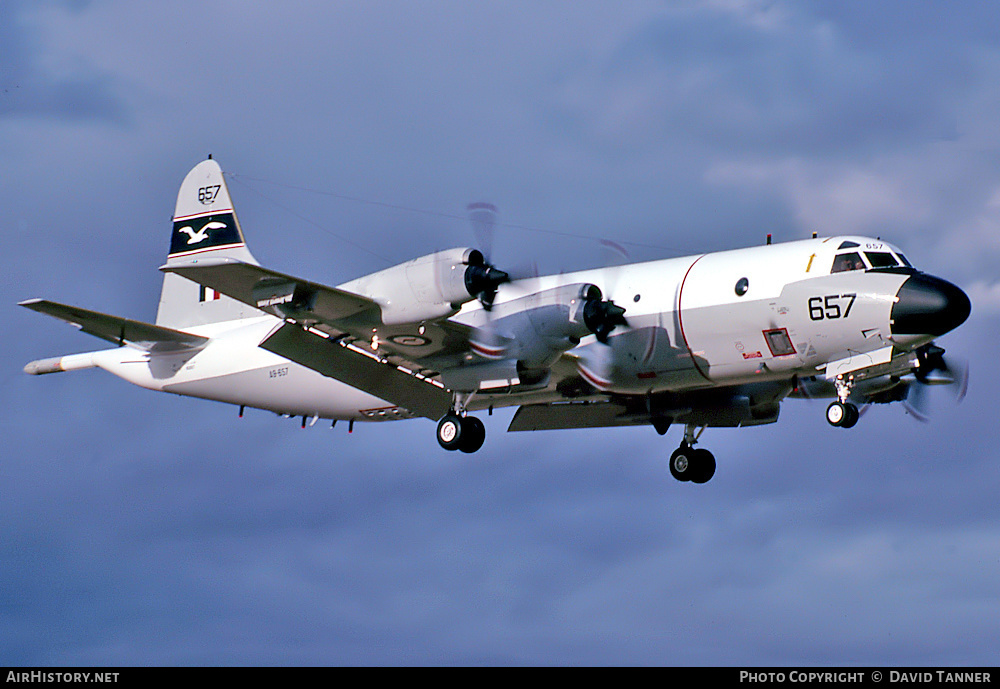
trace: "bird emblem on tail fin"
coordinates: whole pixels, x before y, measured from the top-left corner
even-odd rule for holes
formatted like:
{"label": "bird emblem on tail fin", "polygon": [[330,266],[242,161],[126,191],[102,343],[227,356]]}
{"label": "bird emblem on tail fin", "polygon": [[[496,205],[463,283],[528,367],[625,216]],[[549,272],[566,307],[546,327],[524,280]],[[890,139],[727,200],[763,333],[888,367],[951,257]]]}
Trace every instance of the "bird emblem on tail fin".
{"label": "bird emblem on tail fin", "polygon": [[181,233],[185,233],[189,235],[189,239],[187,241],[187,245],[196,244],[208,239],[207,231],[226,228],[227,224],[220,222],[208,222],[196,232],[190,226],[180,227],[177,231]]}

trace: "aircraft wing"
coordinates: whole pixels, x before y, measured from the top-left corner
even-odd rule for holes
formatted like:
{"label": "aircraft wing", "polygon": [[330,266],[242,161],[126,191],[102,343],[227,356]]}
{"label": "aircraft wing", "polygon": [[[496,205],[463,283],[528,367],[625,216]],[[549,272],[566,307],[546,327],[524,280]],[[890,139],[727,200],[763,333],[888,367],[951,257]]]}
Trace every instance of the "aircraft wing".
{"label": "aircraft wing", "polygon": [[261,347],[325,375],[336,379],[405,408],[413,413],[436,421],[446,413],[450,406],[451,396],[444,388],[427,380],[402,371],[398,367],[365,354],[359,349],[334,338],[327,338],[287,322],[263,341]]}
{"label": "aircraft wing", "polygon": [[[337,288],[329,287],[230,258],[167,264],[161,270],[182,276],[284,320],[286,324],[262,342],[261,347],[425,417],[436,420],[450,409],[451,390],[478,390],[469,408],[487,408],[495,404],[536,404],[541,401],[564,400],[568,393],[579,400],[594,392],[579,381],[575,359],[563,355],[551,368],[547,379],[535,385],[515,386],[519,376],[514,360],[488,361],[471,353],[472,327],[444,318],[409,323],[385,324],[380,305],[367,297]],[[566,384],[584,385],[582,390],[566,391]]]}
{"label": "aircraft wing", "polygon": [[84,332],[121,346],[128,344],[147,350],[166,351],[196,348],[206,344],[208,338],[139,321],[114,316],[46,300],[38,299],[31,299],[18,304],[32,310],[49,315],[75,326]]}
{"label": "aircraft wing", "polygon": [[369,346],[375,338],[380,351],[387,352],[392,362],[433,378],[442,370],[462,365],[464,356],[469,353],[470,327],[443,319],[432,321],[387,325],[382,322],[380,305],[372,299],[344,290],[323,285],[232,259],[225,258],[162,266],[161,270],[178,274],[251,306],[304,327],[316,329],[347,344],[358,342],[360,346]]}
{"label": "aircraft wing", "polygon": [[569,402],[523,405],[518,408],[508,428],[508,432],[622,426],[649,424],[649,414],[641,415],[630,414],[627,406],[611,401]]}
{"label": "aircraft wing", "polygon": [[[380,304],[366,297],[340,289],[326,286],[230,258],[170,263],[160,270],[175,273],[277,317],[294,326],[281,328],[260,345],[266,349],[428,418],[439,418],[449,407],[438,402],[438,397],[450,399],[442,386],[456,381],[448,375],[456,370],[475,378],[481,373],[469,365],[471,327],[445,319],[388,325],[383,324]],[[378,349],[377,359],[366,353]]]}

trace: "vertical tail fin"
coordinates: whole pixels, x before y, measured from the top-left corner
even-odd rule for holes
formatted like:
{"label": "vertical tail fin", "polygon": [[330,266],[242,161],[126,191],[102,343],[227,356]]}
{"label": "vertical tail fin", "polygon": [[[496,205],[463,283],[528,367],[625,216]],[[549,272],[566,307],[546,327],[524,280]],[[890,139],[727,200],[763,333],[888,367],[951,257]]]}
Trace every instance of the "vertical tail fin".
{"label": "vertical tail fin", "polygon": [[[201,253],[216,257],[230,257],[247,263],[258,264],[247,248],[222,171],[217,162],[210,158],[196,165],[187,175],[181,185],[176,204],[167,264],[182,261],[187,262]],[[258,316],[260,312],[216,292],[175,274],[167,273],[164,278],[156,321],[157,325],[178,329],[192,326]]]}

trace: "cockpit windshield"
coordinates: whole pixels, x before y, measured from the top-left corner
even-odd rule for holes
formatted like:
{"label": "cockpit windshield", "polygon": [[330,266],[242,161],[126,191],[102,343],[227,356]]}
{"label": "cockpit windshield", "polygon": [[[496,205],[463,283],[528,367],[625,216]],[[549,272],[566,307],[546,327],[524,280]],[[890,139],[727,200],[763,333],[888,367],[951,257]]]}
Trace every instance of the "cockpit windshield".
{"label": "cockpit windshield", "polygon": [[890,253],[886,252],[878,252],[866,251],[865,255],[873,269],[895,267],[899,265],[899,264],[895,257]]}
{"label": "cockpit windshield", "polygon": [[857,270],[865,270],[866,266],[862,260],[860,254],[856,252],[841,254],[835,257],[831,271],[831,273],[843,272]]}

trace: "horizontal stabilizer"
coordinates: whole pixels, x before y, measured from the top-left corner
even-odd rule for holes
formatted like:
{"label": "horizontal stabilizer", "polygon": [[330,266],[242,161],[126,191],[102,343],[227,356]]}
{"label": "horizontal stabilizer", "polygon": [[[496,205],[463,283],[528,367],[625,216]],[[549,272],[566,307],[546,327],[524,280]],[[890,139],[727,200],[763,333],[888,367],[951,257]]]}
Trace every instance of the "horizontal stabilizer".
{"label": "horizontal stabilizer", "polygon": [[166,351],[196,348],[204,345],[208,338],[147,323],[105,314],[41,299],[31,299],[18,304],[32,310],[49,315],[75,326],[84,332],[120,346],[127,344],[146,350]]}
{"label": "horizontal stabilizer", "polygon": [[368,298],[342,290],[317,284],[230,258],[197,259],[184,263],[171,262],[160,268],[164,272],[175,273],[253,307],[282,318],[292,318],[300,322],[314,321],[330,324],[371,309],[378,309],[378,305]]}
{"label": "horizontal stabilizer", "polygon": [[437,421],[450,409],[451,396],[446,390],[402,371],[390,364],[385,364],[333,341],[311,333],[295,325],[285,324],[261,343],[261,347],[332,378],[406,409],[412,413]]}

